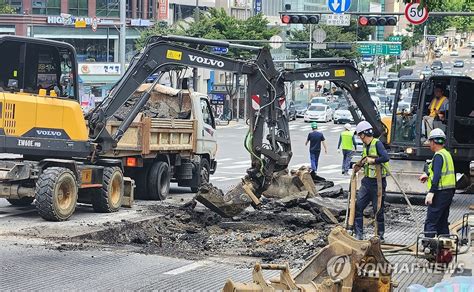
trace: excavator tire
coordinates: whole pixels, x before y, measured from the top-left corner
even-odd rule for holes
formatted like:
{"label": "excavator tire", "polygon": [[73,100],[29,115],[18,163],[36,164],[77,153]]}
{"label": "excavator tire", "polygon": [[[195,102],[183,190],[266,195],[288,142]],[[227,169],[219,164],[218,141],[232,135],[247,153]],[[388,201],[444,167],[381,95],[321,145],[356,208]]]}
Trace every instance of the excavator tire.
{"label": "excavator tire", "polygon": [[36,194],[35,198],[37,202],[36,207],[40,216],[44,219],[50,221],[65,221],[72,215],[75,210],[78,196],[78,188],[76,178],[73,172],[67,168],[59,167],[49,167],[42,172],[38,178],[36,185]]}
{"label": "excavator tire", "polygon": [[191,187],[191,191],[194,192],[198,192],[201,186],[201,185],[209,183],[210,175],[210,164],[208,160],[206,158],[202,158],[200,164],[200,178],[197,187]]}
{"label": "excavator tire", "polygon": [[168,196],[170,187],[170,176],[169,167],[167,163],[162,161],[157,161],[153,163],[150,169],[148,176],[147,188],[148,190],[148,199],[153,200],[164,200]]}
{"label": "excavator tire", "polygon": [[122,170],[118,167],[105,167],[104,169],[102,186],[101,191],[91,198],[92,205],[95,212],[105,213],[109,213],[118,211],[121,207],[124,194],[124,180]]}
{"label": "excavator tire", "polygon": [[22,197],[24,198],[16,199],[7,199],[7,200],[11,205],[16,206],[29,206],[34,201],[34,197]]}

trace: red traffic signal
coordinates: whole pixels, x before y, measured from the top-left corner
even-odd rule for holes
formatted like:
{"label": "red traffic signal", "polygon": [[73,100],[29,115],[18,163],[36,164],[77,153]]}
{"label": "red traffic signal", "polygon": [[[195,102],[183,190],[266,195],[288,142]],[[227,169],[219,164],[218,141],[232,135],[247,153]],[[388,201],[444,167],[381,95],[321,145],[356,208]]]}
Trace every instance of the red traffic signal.
{"label": "red traffic signal", "polygon": [[282,15],[281,19],[282,23],[287,24],[315,24],[319,23],[319,16],[317,15]]}
{"label": "red traffic signal", "polygon": [[380,17],[372,16],[360,16],[358,20],[359,25],[364,26],[394,26],[397,24],[398,20],[395,16],[384,16]]}

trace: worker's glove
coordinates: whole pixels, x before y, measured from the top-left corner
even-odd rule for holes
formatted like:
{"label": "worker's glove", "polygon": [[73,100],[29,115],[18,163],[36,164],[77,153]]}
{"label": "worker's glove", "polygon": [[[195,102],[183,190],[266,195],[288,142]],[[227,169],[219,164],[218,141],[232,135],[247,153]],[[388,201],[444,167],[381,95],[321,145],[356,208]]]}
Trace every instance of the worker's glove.
{"label": "worker's glove", "polygon": [[423,183],[427,183],[426,182],[428,179],[428,175],[425,174],[427,173],[423,173],[419,178],[419,181]]}
{"label": "worker's glove", "polygon": [[337,149],[337,152],[340,153],[341,151],[341,149]]}
{"label": "worker's glove", "polygon": [[357,173],[361,168],[361,166],[357,164],[354,164],[353,169],[353,173]]}
{"label": "worker's glove", "polygon": [[426,196],[425,200],[425,204],[427,205],[431,205],[433,200],[434,194],[435,193],[429,192]]}
{"label": "worker's glove", "polygon": [[375,158],[369,157],[367,157],[366,160],[367,163],[371,165],[374,164],[375,164]]}

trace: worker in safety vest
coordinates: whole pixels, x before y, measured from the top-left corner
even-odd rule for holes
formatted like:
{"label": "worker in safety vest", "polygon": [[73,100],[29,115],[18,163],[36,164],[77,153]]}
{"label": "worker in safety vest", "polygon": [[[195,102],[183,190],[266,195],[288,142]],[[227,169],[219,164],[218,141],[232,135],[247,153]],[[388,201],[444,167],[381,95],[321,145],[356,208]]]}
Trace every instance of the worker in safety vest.
{"label": "worker in safety vest", "polygon": [[[386,184],[386,179],[389,157],[387,152],[382,142],[373,137],[373,127],[366,121],[361,121],[356,128],[356,133],[363,142],[362,160],[354,166],[354,172],[358,172],[362,167],[364,171],[364,178],[362,179],[361,186],[358,192],[356,201],[355,220],[354,226],[355,230],[355,237],[361,241],[363,238],[363,211],[371,201],[376,218],[376,222],[378,231],[378,235],[381,241],[383,241],[385,228],[384,223],[384,203]],[[382,189],[382,195],[380,208],[378,211],[378,193],[376,167],[379,163],[381,165]]]}
{"label": "worker in safety vest", "polygon": [[342,168],[342,174],[344,175],[348,175],[348,171],[350,167],[350,163],[352,158],[353,151],[357,149],[354,132],[352,131],[351,130],[351,126],[348,122],[344,126],[345,130],[340,134],[338,145],[338,152],[340,152],[341,145],[342,147],[343,157]]}
{"label": "worker in safety vest", "polygon": [[434,119],[438,114],[441,108],[445,109],[445,111],[447,110],[448,106],[448,100],[446,96],[444,95],[444,91],[442,87],[438,86],[434,88],[434,97],[431,102],[428,108],[428,115],[423,117],[423,129],[424,127],[423,133],[426,135],[432,131],[433,129],[433,123]]}
{"label": "worker in safety vest", "polygon": [[449,234],[449,222],[448,224],[449,211],[455,191],[456,180],[454,164],[451,154],[446,150],[444,146],[446,139],[446,135],[442,130],[437,128],[431,131],[428,138],[431,151],[435,152],[431,162],[428,167],[428,172],[423,174],[419,178],[421,182],[427,182],[428,192],[425,199],[425,203],[428,207],[424,228],[425,236],[430,237]]}

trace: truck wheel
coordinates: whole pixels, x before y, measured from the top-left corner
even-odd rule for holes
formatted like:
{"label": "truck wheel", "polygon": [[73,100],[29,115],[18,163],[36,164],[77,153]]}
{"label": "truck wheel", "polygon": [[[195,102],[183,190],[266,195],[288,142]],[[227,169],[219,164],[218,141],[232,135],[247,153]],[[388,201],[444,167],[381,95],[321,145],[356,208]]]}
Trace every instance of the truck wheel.
{"label": "truck wheel", "polygon": [[170,187],[170,175],[168,163],[160,161],[155,161],[151,167],[148,176],[148,181],[147,185],[148,189],[148,198],[151,200],[164,200],[168,196]]}
{"label": "truck wheel", "polygon": [[201,185],[207,183],[209,183],[210,175],[210,166],[209,162],[206,158],[202,158],[201,161],[200,166],[201,170],[200,173],[200,177],[198,185],[200,186],[196,187],[191,187],[191,191],[194,192],[198,192]]}
{"label": "truck wheel", "polygon": [[7,200],[11,205],[16,206],[29,206],[34,201],[34,197],[22,197],[24,198],[16,199],[7,199]]}
{"label": "truck wheel", "polygon": [[61,167],[51,167],[45,169],[38,178],[36,185],[35,198],[37,202],[36,206],[39,214],[43,219],[51,221],[65,221],[72,215],[75,209],[78,197],[78,188],[76,179],[74,173],[69,169]]}
{"label": "truck wheel", "polygon": [[97,195],[91,197],[92,206],[95,212],[105,213],[109,213],[118,211],[122,205],[122,201],[124,194],[124,184],[123,173],[119,167],[105,167],[104,169],[102,186],[101,191],[96,194]]}

